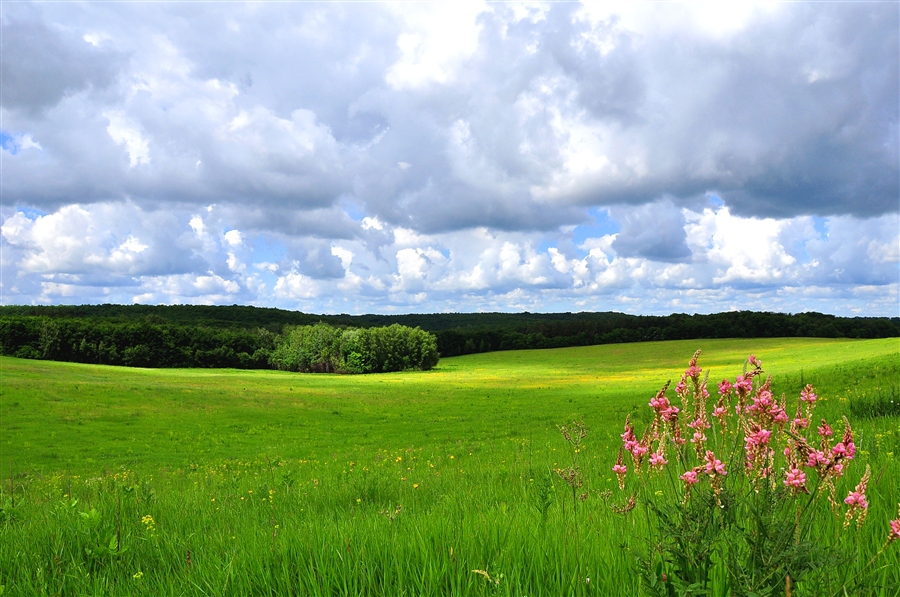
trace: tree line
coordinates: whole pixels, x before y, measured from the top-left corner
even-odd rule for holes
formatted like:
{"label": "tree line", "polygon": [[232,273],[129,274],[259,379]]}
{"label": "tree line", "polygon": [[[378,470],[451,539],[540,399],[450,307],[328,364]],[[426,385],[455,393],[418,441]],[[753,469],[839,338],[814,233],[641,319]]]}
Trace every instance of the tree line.
{"label": "tree line", "polygon": [[[410,356],[404,361],[366,330],[397,325],[433,334],[437,354],[445,357],[491,351],[574,346],[641,341],[713,338],[806,337],[886,338],[900,336],[900,317],[849,318],[811,312],[795,314],[743,311],[704,315],[637,316],[611,312],[555,313],[459,313],[387,315],[317,315],[277,309],[242,306],[210,306],[85,305],[79,306],[0,306],[0,354],[29,358],[146,367],[199,367],[278,368],[297,370],[370,371],[389,370],[352,355],[361,353],[354,346],[370,347],[406,367],[419,368],[432,357]],[[314,360],[305,349],[291,353],[288,347],[313,341],[290,339],[300,329],[313,328],[325,338],[320,322],[340,331],[341,340],[333,339],[328,359]],[[398,332],[382,332],[387,337]]]}
{"label": "tree line", "polygon": [[137,321],[106,321],[38,316],[0,315],[0,354],[23,358],[142,367],[180,367],[264,369],[269,368],[306,372],[370,373],[433,368],[438,362],[437,342],[433,334],[398,324],[364,329],[331,326],[325,323],[301,326],[284,326],[282,333],[277,334],[265,328],[219,328],[203,325],[192,326],[148,319]]}
{"label": "tree line", "polygon": [[218,328],[201,325],[176,324],[151,319],[116,321],[87,318],[59,318],[43,316],[1,315],[0,320],[0,352],[5,355],[25,358],[140,367],[198,367],[269,368],[269,357],[276,344],[278,335],[266,329]]}
{"label": "tree line", "polygon": [[765,338],[788,337],[863,338],[900,337],[900,317],[887,318],[841,317],[812,312],[794,314],[740,311],[705,315],[638,316],[615,313],[524,314],[521,318],[513,317],[502,323],[495,321],[487,325],[473,325],[437,331],[439,352],[445,357],[500,350],[536,349],[632,342],[716,338]]}

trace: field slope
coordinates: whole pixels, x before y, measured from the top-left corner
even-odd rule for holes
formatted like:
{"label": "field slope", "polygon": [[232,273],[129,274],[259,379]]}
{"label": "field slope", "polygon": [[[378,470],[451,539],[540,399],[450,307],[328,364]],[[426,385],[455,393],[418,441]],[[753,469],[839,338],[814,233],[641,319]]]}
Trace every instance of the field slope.
{"label": "field slope", "polygon": [[174,467],[219,458],[250,458],[265,454],[310,460],[377,449],[436,446],[504,437],[543,438],[562,422],[581,415],[594,425],[617,429],[627,413],[646,402],[665,381],[677,376],[695,349],[703,348],[703,363],[713,379],[734,378],[749,353],[756,352],[775,379],[777,392],[798,393],[802,382],[814,382],[825,397],[849,398],[861,382],[853,377],[854,363],[900,356],[899,340],[770,339],[683,341],[492,353],[444,359],[434,371],[362,376],[306,375],[268,371],[207,370],[150,370],[0,358],[0,420],[2,424],[0,470],[92,472],[117,467]]}

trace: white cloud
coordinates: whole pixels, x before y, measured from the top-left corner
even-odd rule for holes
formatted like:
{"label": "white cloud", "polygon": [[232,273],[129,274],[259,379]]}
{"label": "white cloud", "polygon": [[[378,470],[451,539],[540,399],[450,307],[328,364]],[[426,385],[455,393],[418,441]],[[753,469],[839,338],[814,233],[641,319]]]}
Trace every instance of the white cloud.
{"label": "white cloud", "polygon": [[230,230],[224,234],[224,239],[230,246],[235,247],[242,245],[243,239],[241,232],[238,230],[234,229]]}
{"label": "white cloud", "polygon": [[125,147],[129,158],[129,166],[133,168],[138,165],[150,163],[149,146],[148,141],[144,138],[138,125],[122,113],[107,112],[103,115],[109,120],[108,132],[113,141]]}
{"label": "white cloud", "polygon": [[371,230],[369,229],[382,230],[384,225],[379,221],[377,217],[370,217],[366,217],[361,220],[361,225],[364,230]]}
{"label": "white cloud", "polygon": [[279,277],[273,289],[274,294],[277,298],[290,300],[297,299],[307,299],[316,298],[319,294],[319,289],[316,281],[302,274],[293,272],[287,274]]}
{"label": "white cloud", "polygon": [[[673,310],[715,311],[717,305],[797,311],[831,304],[850,314],[855,309],[889,311],[896,293],[898,222],[894,215],[863,222],[847,217],[826,219],[816,226],[808,216],[789,220],[741,218],[725,207],[683,211],[683,226],[690,257],[680,264],[617,254],[618,233],[587,237],[576,246],[565,246],[541,233],[501,232],[481,229],[429,235],[383,225],[375,245],[365,235],[375,230],[359,222],[360,236],[322,247],[298,245],[304,260],[273,262],[253,256],[278,237],[251,239],[236,229],[230,214],[214,206],[200,214],[145,212],[131,204],[66,206],[51,214],[29,217],[18,211],[8,216],[0,227],[4,248],[5,302],[50,302],[188,302],[210,304],[241,301],[312,310],[318,304],[337,312],[382,311],[391,308],[432,311],[527,308],[531,310],[575,309],[632,310],[639,304],[654,312]],[[325,255],[336,261],[337,274],[319,268]],[[192,255],[193,263],[187,271],[166,271],[183,264],[183,253]],[[611,212],[629,217],[626,208],[617,208]]]}
{"label": "white cloud", "polygon": [[689,223],[685,225],[688,244],[696,255],[702,255],[716,270],[713,280],[713,284],[725,284],[739,282],[770,283],[786,277],[786,269],[795,264],[796,259],[787,253],[779,238],[787,222],[770,219],[743,218],[732,216],[727,206],[717,210],[705,209],[701,214],[685,213]]}
{"label": "white cloud", "polygon": [[475,51],[480,28],[477,23],[477,16],[487,8],[483,1],[471,2],[453,3],[386,5],[403,24],[404,31],[397,36],[396,45],[400,52],[400,57],[388,70],[385,77],[386,82],[395,89],[420,88],[430,83],[447,84],[455,78],[463,61]]}

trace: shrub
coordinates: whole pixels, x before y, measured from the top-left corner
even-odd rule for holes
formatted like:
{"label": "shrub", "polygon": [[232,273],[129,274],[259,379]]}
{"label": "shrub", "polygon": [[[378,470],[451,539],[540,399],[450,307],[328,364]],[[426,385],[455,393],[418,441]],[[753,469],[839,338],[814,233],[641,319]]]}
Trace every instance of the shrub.
{"label": "shrub", "polygon": [[276,342],[276,346],[270,356],[270,363],[278,369],[305,372],[327,372],[360,373],[391,372],[413,369],[427,370],[433,368],[439,360],[435,336],[420,329],[395,324],[384,327],[359,329],[349,328],[344,330],[322,323],[311,326],[301,326],[288,329]]}

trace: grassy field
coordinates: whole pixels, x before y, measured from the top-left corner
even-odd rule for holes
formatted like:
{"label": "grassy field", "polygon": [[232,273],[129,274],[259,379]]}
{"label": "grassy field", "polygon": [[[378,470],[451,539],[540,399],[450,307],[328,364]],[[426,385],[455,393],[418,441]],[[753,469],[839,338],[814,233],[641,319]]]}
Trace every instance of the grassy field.
{"label": "grassy field", "polygon": [[[900,341],[781,340],[689,341],[482,354],[443,360],[433,371],[363,376],[305,375],[266,371],[130,369],[0,358],[0,504],[0,584],[8,594],[186,595],[203,594],[390,595],[461,594],[548,595],[576,594],[631,595],[640,593],[632,556],[623,547],[638,521],[611,515],[603,492],[614,489],[613,464],[625,415],[649,421],[648,400],[668,379],[677,379],[694,350],[702,347],[701,365],[717,380],[736,376],[750,351],[760,357],[778,395],[785,391],[793,405],[802,386],[812,382],[824,400],[816,414],[835,421],[846,413],[854,424],[860,454],[871,463],[877,479],[869,486],[870,521],[851,541],[863,561],[878,550],[900,498],[900,419],[891,401],[900,399]],[[566,499],[566,486],[551,469],[570,463],[572,456],[556,427],[583,416],[589,430],[580,460],[590,498],[579,504]],[[870,595],[900,596],[900,559],[895,548],[871,574]],[[846,483],[854,485],[864,465],[855,463]]]}

